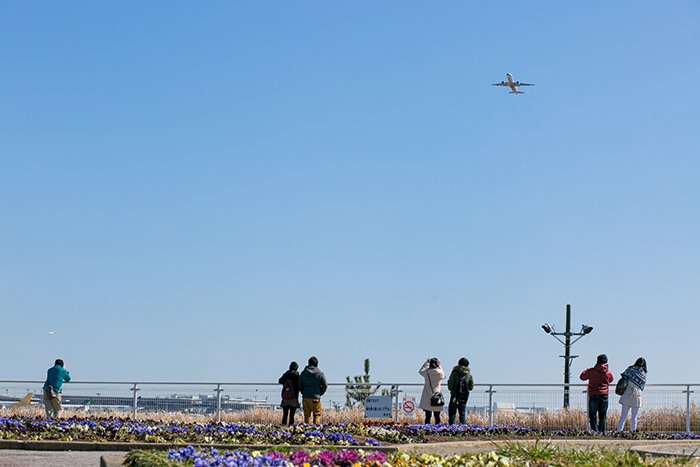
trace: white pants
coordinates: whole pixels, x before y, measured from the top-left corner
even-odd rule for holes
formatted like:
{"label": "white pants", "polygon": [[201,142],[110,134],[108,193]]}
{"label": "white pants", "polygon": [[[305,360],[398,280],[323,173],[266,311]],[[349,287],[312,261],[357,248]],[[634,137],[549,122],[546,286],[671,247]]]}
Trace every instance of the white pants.
{"label": "white pants", "polygon": [[626,404],[622,404],[620,419],[618,425],[617,432],[622,431],[627,417],[628,412],[629,412],[631,408],[631,414],[630,431],[633,432],[636,430],[636,426],[637,416],[639,411],[639,407],[632,407]]}

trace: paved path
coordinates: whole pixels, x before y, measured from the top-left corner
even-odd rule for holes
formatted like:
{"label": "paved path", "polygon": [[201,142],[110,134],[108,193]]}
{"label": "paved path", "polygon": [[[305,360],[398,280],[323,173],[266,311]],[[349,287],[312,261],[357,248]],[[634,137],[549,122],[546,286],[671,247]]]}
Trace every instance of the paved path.
{"label": "paved path", "polygon": [[[0,450],[0,467],[100,467],[100,458],[104,455],[127,454],[125,453],[119,453],[99,451],[39,451],[17,450]],[[110,465],[118,465],[121,463],[114,463]]]}
{"label": "paved path", "polygon": [[[0,467],[120,467],[126,452],[86,450],[78,451],[54,450],[0,449]],[[700,441],[674,441],[602,440],[582,439],[554,440],[541,439],[537,440],[517,440],[520,445],[532,446],[537,442],[540,446],[547,445],[569,448],[585,449],[594,447],[624,450],[628,449],[641,454],[665,456],[688,456],[700,458]],[[425,444],[399,445],[384,448],[386,449],[418,454],[429,453],[447,456],[478,452],[489,452],[506,446],[508,441],[501,440],[497,441],[461,441]],[[58,449],[65,447],[71,443],[50,443],[42,442],[40,447]],[[81,443],[81,446],[73,445],[77,448],[88,449],[99,447],[94,443]],[[254,447],[258,449],[264,449],[259,445]],[[227,448],[235,447],[227,444]],[[145,446],[131,446],[141,448]]]}

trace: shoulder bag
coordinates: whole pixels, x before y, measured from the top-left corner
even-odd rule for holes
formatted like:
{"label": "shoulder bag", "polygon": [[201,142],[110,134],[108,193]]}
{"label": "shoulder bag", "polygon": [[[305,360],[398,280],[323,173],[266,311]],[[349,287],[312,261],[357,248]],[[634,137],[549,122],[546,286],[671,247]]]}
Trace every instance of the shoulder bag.
{"label": "shoulder bag", "polygon": [[[431,406],[436,406],[441,407],[445,405],[444,397],[442,393],[440,391],[436,392],[431,396],[430,403]],[[431,382],[429,373],[427,373],[428,375],[429,383],[432,390],[432,384]]]}
{"label": "shoulder bag", "polygon": [[617,384],[615,389],[615,393],[620,396],[624,394],[628,384],[629,380],[627,376],[623,374],[621,374],[621,376]]}

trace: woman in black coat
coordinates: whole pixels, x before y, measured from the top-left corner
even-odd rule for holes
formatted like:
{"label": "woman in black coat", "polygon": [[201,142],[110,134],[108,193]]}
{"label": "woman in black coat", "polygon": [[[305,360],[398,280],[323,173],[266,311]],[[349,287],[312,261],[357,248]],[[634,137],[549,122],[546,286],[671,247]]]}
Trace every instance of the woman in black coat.
{"label": "woman in black coat", "polygon": [[290,365],[288,370],[281,376],[278,382],[283,385],[282,392],[282,400],[281,405],[283,412],[282,425],[289,423],[289,425],[294,424],[294,418],[296,409],[300,407],[299,400],[298,401],[299,388],[298,383],[299,379],[298,364],[293,361]]}

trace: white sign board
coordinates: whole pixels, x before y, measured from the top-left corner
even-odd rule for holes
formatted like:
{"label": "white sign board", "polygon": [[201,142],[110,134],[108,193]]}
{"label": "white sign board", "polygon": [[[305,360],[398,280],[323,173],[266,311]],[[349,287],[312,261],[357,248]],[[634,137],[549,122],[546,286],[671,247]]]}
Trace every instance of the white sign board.
{"label": "white sign board", "polygon": [[393,411],[392,396],[369,396],[365,398],[365,417],[370,418],[392,418]]}
{"label": "white sign board", "polygon": [[402,402],[401,409],[405,415],[410,417],[414,415],[416,410],[415,397],[410,397],[404,396]]}

